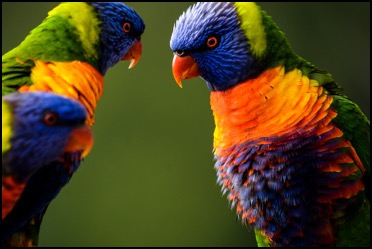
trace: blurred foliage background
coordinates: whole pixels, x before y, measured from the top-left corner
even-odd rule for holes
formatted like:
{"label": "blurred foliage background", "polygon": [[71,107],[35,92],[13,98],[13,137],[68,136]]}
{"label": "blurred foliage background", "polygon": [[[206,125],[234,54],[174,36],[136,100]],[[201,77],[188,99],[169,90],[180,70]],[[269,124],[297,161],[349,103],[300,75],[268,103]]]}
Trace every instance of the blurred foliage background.
{"label": "blurred foliage background", "polygon": [[[136,9],[147,25],[143,39],[143,53],[140,63],[133,69],[127,71],[128,62],[122,62],[106,73],[104,93],[96,111],[96,122],[93,127],[95,146],[70,182],[50,205],[41,228],[40,246],[256,246],[253,233],[236,220],[235,211],[230,209],[226,197],[221,195],[213,166],[212,147],[214,124],[209,104],[209,92],[203,80],[199,78],[186,81],[182,90],[174,82],[171,70],[172,52],[168,46],[174,22],[193,3],[189,2],[153,3],[129,2],[128,5]],[[344,88],[347,95],[360,106],[370,118],[370,3],[264,3],[260,4],[273,18],[287,35],[292,46],[297,53],[321,68],[329,71]],[[57,3],[2,3],[2,54],[21,42],[31,29],[40,23]]]}

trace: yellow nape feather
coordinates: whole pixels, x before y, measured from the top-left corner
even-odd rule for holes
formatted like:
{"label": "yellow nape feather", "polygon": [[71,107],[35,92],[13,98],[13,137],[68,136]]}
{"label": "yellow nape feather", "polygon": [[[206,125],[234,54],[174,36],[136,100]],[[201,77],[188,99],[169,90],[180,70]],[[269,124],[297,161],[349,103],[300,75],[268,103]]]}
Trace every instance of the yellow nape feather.
{"label": "yellow nape feather", "polygon": [[10,139],[12,135],[12,130],[11,126],[12,122],[12,114],[10,108],[6,102],[2,101],[2,154],[7,151],[11,148],[11,144]]}
{"label": "yellow nape feather", "polygon": [[236,2],[235,4],[237,11],[241,21],[241,28],[243,29],[251,47],[252,54],[254,54],[257,58],[263,55],[266,49],[267,45],[266,35],[264,26],[262,22],[261,10],[259,6],[252,2]]}
{"label": "yellow nape feather", "polygon": [[87,3],[81,2],[67,2],[59,5],[52,10],[48,14],[48,18],[55,15],[64,17],[67,20],[77,29],[77,34],[80,38],[81,41],[84,48],[87,53],[86,57],[90,57],[97,58],[96,50],[94,46],[99,40],[100,31],[99,24],[100,26],[100,21],[97,16],[93,7]]}

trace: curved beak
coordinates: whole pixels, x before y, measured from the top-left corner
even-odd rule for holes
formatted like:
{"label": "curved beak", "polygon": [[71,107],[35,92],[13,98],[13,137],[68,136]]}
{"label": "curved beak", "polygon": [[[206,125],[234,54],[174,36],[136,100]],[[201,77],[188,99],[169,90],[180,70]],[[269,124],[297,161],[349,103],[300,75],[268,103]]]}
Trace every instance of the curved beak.
{"label": "curved beak", "polygon": [[200,74],[198,66],[194,59],[190,56],[185,56],[181,57],[175,54],[173,58],[172,65],[172,70],[174,78],[178,85],[182,88],[182,80],[187,79],[196,78],[194,77],[200,76]]}
{"label": "curved beak", "polygon": [[130,64],[128,68],[129,69],[133,68],[139,61],[142,54],[142,43],[140,40],[136,40],[135,42],[129,50],[122,58],[121,60],[131,60]]}
{"label": "curved beak", "polygon": [[84,125],[85,126],[79,127],[77,128],[72,131],[69,137],[66,145],[64,149],[64,152],[71,152],[82,151],[82,157],[84,157],[89,154],[89,153],[93,146],[93,136],[91,130],[88,126]]}

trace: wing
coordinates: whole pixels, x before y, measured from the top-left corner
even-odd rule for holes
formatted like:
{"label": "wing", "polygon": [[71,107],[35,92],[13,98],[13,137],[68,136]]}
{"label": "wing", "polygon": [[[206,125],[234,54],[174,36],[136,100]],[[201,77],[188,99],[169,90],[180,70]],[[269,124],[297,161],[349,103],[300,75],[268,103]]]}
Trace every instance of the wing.
{"label": "wing", "polygon": [[337,230],[337,246],[364,246],[370,244],[370,163],[370,122],[360,109],[359,106],[347,98],[335,95],[333,104],[331,105],[336,109],[338,114],[334,120],[334,121],[343,132],[346,139],[350,141],[357,154],[362,162],[364,167],[365,168],[360,170],[364,173],[363,180],[365,187],[365,193],[360,193],[360,201],[358,206],[352,206],[348,211],[347,209],[348,214],[346,218],[345,223],[341,223]]}
{"label": "wing", "polygon": [[6,54],[2,58],[2,94],[3,96],[16,91],[21,87],[25,85],[31,85],[32,83],[30,77],[31,71],[35,64],[34,61],[29,59],[24,61],[15,56],[14,55],[16,50],[13,50]]}
{"label": "wing", "polygon": [[339,96],[334,96],[334,101],[332,105],[337,111],[338,114],[334,120],[337,125],[344,133],[346,139],[349,140],[356,151],[365,168],[364,181],[366,188],[366,192],[368,200],[370,200],[370,188],[369,184],[370,174],[370,122],[366,116],[363,113],[357,104],[346,98]]}
{"label": "wing", "polygon": [[311,79],[318,81],[333,97],[333,101],[332,106],[338,113],[336,117],[333,121],[344,133],[346,139],[350,141],[357,154],[362,162],[365,169],[364,179],[364,183],[366,187],[366,194],[369,201],[370,199],[370,188],[369,184],[370,174],[370,122],[361,110],[359,106],[350,100],[347,96],[342,93],[342,87],[334,81],[332,75],[325,71],[317,68],[312,64],[304,60],[303,60],[298,67],[301,71]]}

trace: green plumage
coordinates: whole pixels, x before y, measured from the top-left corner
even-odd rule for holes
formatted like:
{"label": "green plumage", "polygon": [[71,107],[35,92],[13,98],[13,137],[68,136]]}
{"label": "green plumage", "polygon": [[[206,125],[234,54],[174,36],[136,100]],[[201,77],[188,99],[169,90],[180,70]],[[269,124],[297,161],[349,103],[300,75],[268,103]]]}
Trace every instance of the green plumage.
{"label": "green plumage", "polygon": [[30,58],[39,59],[45,61],[71,61],[75,60],[84,61],[88,60],[84,55],[84,51],[75,27],[66,20],[57,15],[53,15],[32,30],[25,40],[15,48],[7,53],[3,59],[10,57],[17,57],[22,61],[26,58]]}
{"label": "green plumage", "polygon": [[[92,65],[98,66],[97,56],[88,56],[79,36],[79,33],[76,27],[62,16],[64,10],[60,10],[61,13],[57,12],[47,18],[38,26],[33,29],[30,33],[19,45],[2,56],[2,94],[3,96],[9,93],[16,91],[20,86],[32,84],[30,77],[31,71],[35,64],[34,60],[49,61],[57,61],[62,62],[75,61],[88,62]],[[81,17],[88,19],[96,19],[93,8],[86,4],[86,8],[91,9],[91,16]],[[95,46],[98,52],[99,45],[97,40]]]}

